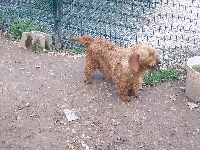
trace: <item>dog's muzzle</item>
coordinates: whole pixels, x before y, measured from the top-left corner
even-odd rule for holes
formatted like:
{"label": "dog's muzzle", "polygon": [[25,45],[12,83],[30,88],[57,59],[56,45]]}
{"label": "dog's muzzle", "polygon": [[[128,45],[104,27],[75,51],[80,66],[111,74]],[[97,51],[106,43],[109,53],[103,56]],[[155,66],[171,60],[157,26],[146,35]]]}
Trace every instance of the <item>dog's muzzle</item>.
{"label": "dog's muzzle", "polygon": [[159,58],[156,62],[156,65],[159,66],[161,65],[161,62]]}
{"label": "dog's muzzle", "polygon": [[149,66],[149,68],[152,72],[153,71],[158,67],[159,68],[161,64],[160,58],[159,60],[158,58],[156,62],[153,66]]}

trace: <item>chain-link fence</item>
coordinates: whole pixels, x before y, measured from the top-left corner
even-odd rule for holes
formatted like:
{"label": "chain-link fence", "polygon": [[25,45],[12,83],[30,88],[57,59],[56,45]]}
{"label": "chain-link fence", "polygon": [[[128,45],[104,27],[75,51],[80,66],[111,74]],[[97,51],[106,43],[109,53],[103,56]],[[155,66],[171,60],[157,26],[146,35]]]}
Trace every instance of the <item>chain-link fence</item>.
{"label": "chain-link fence", "polygon": [[63,14],[63,32],[67,40],[70,36],[83,35],[90,35],[94,37],[102,37],[109,38],[113,42],[121,46],[127,47],[135,37],[140,28],[144,25],[147,20],[148,16],[153,12],[155,5],[151,1],[147,1],[115,0],[109,0],[105,1],[101,0],[92,1],[80,0],[72,0],[65,3],[66,9]]}
{"label": "chain-link fence", "polygon": [[199,50],[200,18],[200,0],[140,0],[51,0],[53,1],[45,0],[0,0],[0,28],[3,29],[8,28],[17,20],[25,21],[27,18],[31,20],[34,26],[42,28],[45,32],[50,34],[53,36],[55,43],[58,43],[59,47],[64,47],[68,49],[72,46],[72,42],[69,41],[69,38],[82,35],[89,35],[93,37],[101,37],[108,38],[113,42],[124,47],[128,47],[138,42],[139,41],[153,45],[156,49],[160,49],[165,63],[163,67],[170,67],[181,68],[186,61],[187,58],[196,55],[200,54]]}
{"label": "chain-link fence", "polygon": [[[60,25],[56,22],[59,21],[61,24],[62,40],[62,44],[66,46],[68,45],[69,41],[68,42],[69,37],[80,35],[90,35],[94,37],[104,37],[108,38],[112,41],[120,45],[127,46],[129,45],[131,40],[135,38],[136,33],[144,24],[150,14],[153,10],[155,4],[150,0],[139,0],[137,1],[125,0],[62,0],[54,4],[53,2],[54,0],[50,1],[46,0],[2,0],[0,3],[0,15],[1,19],[0,24],[3,27],[8,27],[13,23],[13,19],[26,20],[28,17],[32,20],[35,26],[42,26],[46,32],[52,34],[52,36],[55,31],[55,24]],[[59,2],[61,4],[60,13],[62,13],[61,18],[54,18],[57,16],[53,15],[55,4],[59,7]]]}
{"label": "chain-link fence", "polygon": [[40,26],[44,28],[46,32],[53,33],[53,27],[52,27],[54,23],[52,9],[53,4],[51,1],[47,0],[1,0],[0,3],[0,24],[1,28],[5,29],[8,28],[18,20],[24,21],[27,19],[33,20],[32,21],[33,25],[36,26]]}

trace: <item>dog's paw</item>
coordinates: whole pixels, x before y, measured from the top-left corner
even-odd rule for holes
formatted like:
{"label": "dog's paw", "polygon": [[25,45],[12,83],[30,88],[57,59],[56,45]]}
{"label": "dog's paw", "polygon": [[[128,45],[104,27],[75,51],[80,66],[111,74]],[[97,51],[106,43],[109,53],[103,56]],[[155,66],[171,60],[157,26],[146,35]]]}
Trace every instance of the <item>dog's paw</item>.
{"label": "dog's paw", "polygon": [[137,94],[135,90],[131,89],[128,90],[128,95],[131,96],[133,96],[137,98]]}
{"label": "dog's paw", "polygon": [[84,80],[84,83],[88,84],[92,84],[92,81],[90,80]]}
{"label": "dog's paw", "polygon": [[129,102],[130,100],[130,96],[124,96],[123,99],[125,102]]}

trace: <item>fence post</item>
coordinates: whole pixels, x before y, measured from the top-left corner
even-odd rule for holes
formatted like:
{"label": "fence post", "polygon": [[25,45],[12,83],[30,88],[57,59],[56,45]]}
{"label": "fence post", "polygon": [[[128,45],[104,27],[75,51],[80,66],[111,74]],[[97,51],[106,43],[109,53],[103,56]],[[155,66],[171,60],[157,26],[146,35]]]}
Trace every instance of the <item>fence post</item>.
{"label": "fence post", "polygon": [[53,0],[53,8],[54,24],[54,37],[55,47],[57,51],[60,51],[61,50],[62,42],[62,36],[61,21],[61,0]]}

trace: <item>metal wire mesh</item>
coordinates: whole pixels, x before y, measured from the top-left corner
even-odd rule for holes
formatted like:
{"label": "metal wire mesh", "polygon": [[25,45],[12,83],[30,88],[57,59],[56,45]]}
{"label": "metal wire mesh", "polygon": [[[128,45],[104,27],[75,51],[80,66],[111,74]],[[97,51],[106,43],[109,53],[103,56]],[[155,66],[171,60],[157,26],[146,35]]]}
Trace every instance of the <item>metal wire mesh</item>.
{"label": "metal wire mesh", "polygon": [[143,26],[146,21],[148,17],[153,11],[154,6],[152,2],[127,1],[121,0],[114,0],[104,1],[100,0],[95,1],[77,0],[72,0],[63,4],[67,8],[63,14],[63,32],[67,40],[70,36],[83,35],[90,35],[94,37],[102,37],[109,38],[113,42],[121,46],[126,46],[130,45],[131,40],[135,39],[136,34],[139,29]]}
{"label": "metal wire mesh", "polygon": [[[88,34],[95,37],[105,37],[110,38],[110,40],[118,44],[122,45],[127,46],[133,38],[138,29],[143,25],[147,16],[152,12],[153,4],[151,1],[143,1],[107,0],[106,1],[100,0],[91,1],[89,0],[61,0],[62,12],[62,26],[63,40],[66,45],[68,41],[68,38],[72,36],[79,35]],[[15,19],[25,20],[25,18],[31,18],[34,22],[36,26],[39,25],[45,27],[47,33],[53,34],[54,19],[52,15],[52,1],[44,0],[2,0],[0,3],[0,9],[2,14],[0,22],[1,26],[7,27],[11,24],[11,20],[15,15]]]}
{"label": "metal wire mesh", "polygon": [[46,0],[1,0],[0,3],[0,26],[4,27],[2,28],[7,28],[11,26],[12,23],[16,20],[18,20],[25,21],[27,18],[32,20],[35,27],[36,26],[41,26],[46,29],[44,30],[49,33],[53,33],[53,28],[52,26],[54,23],[52,11],[52,4],[50,1]]}

